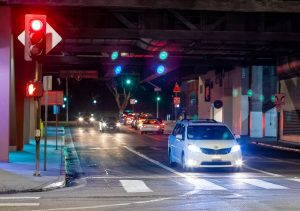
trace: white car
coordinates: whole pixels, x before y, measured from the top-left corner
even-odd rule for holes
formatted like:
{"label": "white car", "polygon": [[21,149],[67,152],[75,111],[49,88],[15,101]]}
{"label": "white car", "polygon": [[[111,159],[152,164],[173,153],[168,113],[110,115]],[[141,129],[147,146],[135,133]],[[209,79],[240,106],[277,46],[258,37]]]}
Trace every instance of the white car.
{"label": "white car", "polygon": [[164,125],[157,119],[146,119],[141,125],[139,128],[141,132],[141,134],[148,133],[153,132],[151,133],[156,133],[163,134],[164,132]]}
{"label": "white car", "polygon": [[226,125],[217,122],[213,120],[183,120],[177,123],[172,133],[168,139],[168,144],[169,162],[171,166],[175,166],[177,163],[181,165],[184,170],[200,167],[217,168],[229,167],[233,169],[238,170],[242,167],[243,163],[241,148],[236,139],[238,135],[234,136],[233,134]]}

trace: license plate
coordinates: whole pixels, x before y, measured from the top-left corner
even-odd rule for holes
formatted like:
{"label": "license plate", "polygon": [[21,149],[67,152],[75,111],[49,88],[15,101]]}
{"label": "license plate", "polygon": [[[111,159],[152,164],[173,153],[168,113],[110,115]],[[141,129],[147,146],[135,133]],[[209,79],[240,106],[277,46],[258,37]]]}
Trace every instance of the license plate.
{"label": "license plate", "polygon": [[221,160],[221,156],[217,155],[213,155],[212,158],[213,161],[220,161]]}

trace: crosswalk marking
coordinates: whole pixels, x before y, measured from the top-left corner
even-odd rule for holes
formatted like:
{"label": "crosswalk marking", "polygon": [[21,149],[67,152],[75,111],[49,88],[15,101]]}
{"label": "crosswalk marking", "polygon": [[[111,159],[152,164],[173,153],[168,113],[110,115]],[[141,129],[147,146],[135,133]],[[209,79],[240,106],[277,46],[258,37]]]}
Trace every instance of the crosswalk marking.
{"label": "crosswalk marking", "polygon": [[279,185],[275,184],[261,180],[257,179],[240,179],[240,181],[241,181],[248,184],[262,188],[267,189],[287,189],[289,188]]}
{"label": "crosswalk marking", "polygon": [[29,207],[38,206],[41,204],[39,203],[0,203],[0,207],[26,207],[24,206]]}
{"label": "crosswalk marking", "polygon": [[123,187],[127,192],[132,193],[150,192],[154,192],[141,180],[120,180],[121,183]]}
{"label": "crosswalk marking", "polygon": [[227,189],[223,187],[204,179],[187,179],[189,183],[193,184],[194,185],[196,189],[201,190],[225,190]]}

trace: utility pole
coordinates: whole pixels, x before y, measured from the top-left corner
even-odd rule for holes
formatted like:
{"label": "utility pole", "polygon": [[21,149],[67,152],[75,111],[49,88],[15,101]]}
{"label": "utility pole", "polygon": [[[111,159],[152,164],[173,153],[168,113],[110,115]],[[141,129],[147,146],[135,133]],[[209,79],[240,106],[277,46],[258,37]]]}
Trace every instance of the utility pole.
{"label": "utility pole", "polygon": [[68,124],[69,120],[69,95],[68,80],[68,75],[66,78],[66,95],[67,99],[66,104],[66,121]]}

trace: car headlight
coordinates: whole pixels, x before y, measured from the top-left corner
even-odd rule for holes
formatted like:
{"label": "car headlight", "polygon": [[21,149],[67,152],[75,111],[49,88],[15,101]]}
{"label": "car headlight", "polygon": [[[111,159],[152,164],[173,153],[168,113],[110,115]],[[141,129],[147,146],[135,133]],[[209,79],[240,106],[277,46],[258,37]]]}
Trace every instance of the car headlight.
{"label": "car headlight", "polygon": [[103,127],[106,127],[107,125],[108,124],[104,122],[103,125]]}
{"label": "car headlight", "polygon": [[198,146],[194,145],[190,144],[192,145],[188,145],[188,149],[193,152],[201,152],[201,150]]}
{"label": "car headlight", "polygon": [[95,118],[94,117],[90,117],[89,121],[90,120],[92,122],[96,121],[95,120]]}
{"label": "car headlight", "polygon": [[78,119],[81,123],[84,119],[82,117],[79,117]]}
{"label": "car headlight", "polygon": [[117,124],[116,122],[116,126],[119,127],[122,125],[118,122]]}
{"label": "car headlight", "polygon": [[240,145],[236,145],[231,148],[231,152],[235,152],[240,151],[241,147],[240,149]]}

